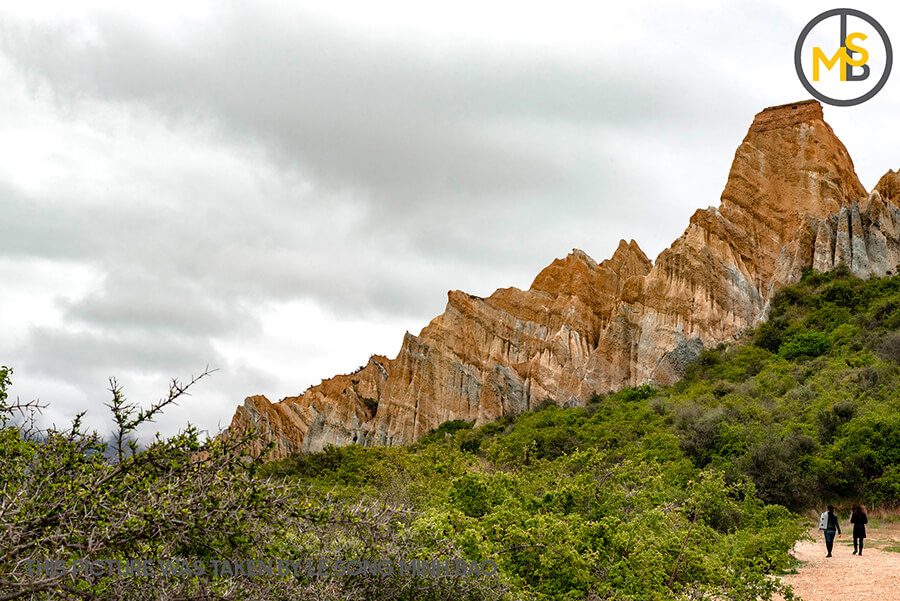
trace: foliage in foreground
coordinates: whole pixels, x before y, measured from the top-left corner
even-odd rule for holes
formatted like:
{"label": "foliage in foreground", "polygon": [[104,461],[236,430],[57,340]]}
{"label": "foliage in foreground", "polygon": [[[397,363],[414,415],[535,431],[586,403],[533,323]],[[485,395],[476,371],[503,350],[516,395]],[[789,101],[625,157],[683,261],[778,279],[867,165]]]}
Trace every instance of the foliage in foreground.
{"label": "foliage in foreground", "polygon": [[[0,557],[0,599],[287,599],[433,599],[474,600],[500,599],[506,588],[501,580],[432,574],[368,573],[366,577],[353,576],[349,568],[337,577],[317,577],[305,562],[366,561],[396,562],[435,556],[457,558],[463,555],[448,539],[437,539],[408,529],[408,508],[380,503],[348,503],[299,483],[257,478],[260,463],[237,452],[248,440],[217,438],[203,441],[192,427],[168,440],[157,440],[141,451],[127,442],[131,431],[183,395],[196,380],[185,386],[174,381],[168,397],[144,412],[126,402],[119,387],[113,382],[111,409],[119,427],[113,454],[96,434],[83,432],[78,418],[68,430],[51,430],[30,436],[27,428],[10,423],[10,415],[17,406],[5,403],[10,370],[0,367]],[[247,560],[297,561],[302,568],[288,575],[227,574],[216,568],[227,560],[231,567]],[[123,562],[149,559],[157,565],[146,574],[130,572],[124,563],[96,563],[96,573],[77,571],[76,562]],[[62,561],[60,573],[29,561]],[[169,560],[190,568],[168,573],[161,565]]]}
{"label": "foliage in foreground", "polygon": [[[805,530],[799,519],[783,507],[760,502],[749,479],[727,481],[723,472],[713,468],[699,469],[681,452],[676,436],[648,432],[644,425],[653,423],[650,410],[606,404],[571,410],[552,407],[477,428],[452,428],[453,434],[408,447],[392,448],[331,447],[319,455],[293,457],[264,465],[261,472],[279,481],[301,481],[350,501],[360,499],[400,502],[415,508],[411,529],[435,540],[450,540],[473,560],[495,562],[516,589],[530,599],[766,599],[781,586],[770,575],[791,567],[788,551]],[[566,441],[593,428],[597,438],[574,449]]]}

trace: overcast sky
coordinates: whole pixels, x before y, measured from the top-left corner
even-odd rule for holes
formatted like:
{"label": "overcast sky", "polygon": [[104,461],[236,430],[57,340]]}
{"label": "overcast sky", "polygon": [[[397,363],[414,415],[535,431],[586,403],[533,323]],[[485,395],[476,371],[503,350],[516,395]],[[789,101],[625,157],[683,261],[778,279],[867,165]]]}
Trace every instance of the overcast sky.
{"label": "overcast sky", "polygon": [[[651,259],[680,235],[695,209],[718,204],[731,161],[755,113],[764,107],[809,98],[793,71],[793,47],[805,22],[833,5],[819,2],[540,2],[221,2],[31,2],[0,3],[0,363],[14,367],[12,395],[49,403],[43,418],[60,425],[85,408],[91,425],[106,433],[107,378],[117,376],[130,399],[147,404],[164,394],[170,377],[185,379],[209,366],[220,370],[154,426],[169,435],[189,421],[215,433],[246,396],[263,393],[274,401],[365,363],[372,352],[395,357],[405,331],[417,332],[444,309],[448,289],[486,296],[500,286],[527,288],[543,266],[579,247],[599,261],[610,256],[620,239],[635,239]],[[845,143],[868,190],[887,169],[900,167],[900,73],[877,96],[857,108],[825,108],[826,119]],[[852,6],[870,13],[900,42],[900,10],[887,3],[854,2]]]}

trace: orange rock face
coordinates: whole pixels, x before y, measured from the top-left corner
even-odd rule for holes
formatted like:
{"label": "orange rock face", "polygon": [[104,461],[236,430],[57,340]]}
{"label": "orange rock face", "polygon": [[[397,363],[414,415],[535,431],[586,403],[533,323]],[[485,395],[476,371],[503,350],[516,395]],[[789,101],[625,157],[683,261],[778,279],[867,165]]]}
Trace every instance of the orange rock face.
{"label": "orange rock face", "polygon": [[578,249],[539,272],[529,290],[499,289],[486,299],[451,290],[445,312],[431,321],[417,337],[407,333],[395,359],[375,356],[360,371],[326,380],[301,395],[272,403],[262,396],[249,397],[233,416],[231,431],[255,427],[267,441],[275,441],[274,457],[321,450],[327,444],[393,445],[414,441],[446,420],[465,419],[481,424],[508,413],[525,411],[548,397],[561,404],[581,404],[590,394],[648,382],[671,385],[704,347],[727,341],[765,317],[770,297],[779,287],[797,280],[805,267],[825,271],[842,262],[861,276],[886,274],[900,263],[900,174],[886,173],[870,196],[859,182],[846,149],[823,119],[821,106],[814,100],[765,109],[755,119],[735,156],[719,207],[697,210],[684,233],[652,263],[634,241],[622,241],[611,258],[598,263]]}

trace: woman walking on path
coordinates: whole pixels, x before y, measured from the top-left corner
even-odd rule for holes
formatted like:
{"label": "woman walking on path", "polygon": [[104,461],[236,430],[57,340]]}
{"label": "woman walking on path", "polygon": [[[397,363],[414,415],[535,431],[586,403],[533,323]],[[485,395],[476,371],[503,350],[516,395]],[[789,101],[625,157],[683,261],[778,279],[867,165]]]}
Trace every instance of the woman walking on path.
{"label": "woman walking on path", "polygon": [[839,536],[841,533],[840,527],[832,505],[827,505],[827,519],[824,531],[827,553],[827,557],[832,557],[832,553],[835,535],[836,531]]}
{"label": "woman walking on path", "polygon": [[[859,505],[854,505],[852,509],[852,513],[850,521],[853,525],[853,534],[854,554],[862,555],[864,539],[866,538],[866,525],[868,522],[867,516]],[[858,544],[858,553],[857,550],[857,542]]]}

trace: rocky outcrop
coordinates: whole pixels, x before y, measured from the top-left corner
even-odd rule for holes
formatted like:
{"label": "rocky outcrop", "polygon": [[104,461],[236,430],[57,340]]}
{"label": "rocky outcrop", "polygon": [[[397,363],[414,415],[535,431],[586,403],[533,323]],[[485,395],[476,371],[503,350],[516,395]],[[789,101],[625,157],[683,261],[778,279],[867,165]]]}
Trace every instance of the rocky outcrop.
{"label": "rocky outcrop", "polygon": [[895,272],[900,261],[900,209],[896,203],[900,198],[900,174],[890,171],[882,177],[871,194],[861,200],[842,206],[839,211],[824,218],[809,217],[804,221],[797,245],[799,261],[795,258],[789,262],[812,266],[816,271],[826,271],[841,263],[847,265],[853,273],[861,277],[882,276]]}
{"label": "rocky outcrop", "polygon": [[681,377],[687,364],[705,347],[730,339],[765,317],[769,299],[778,288],[797,279],[807,266],[823,271],[843,262],[861,276],[886,273],[900,264],[900,174],[888,172],[869,195],[859,182],[847,151],[823,119],[821,106],[815,100],[766,109],[757,115],[736,153],[720,205],[696,211],[684,233],[652,263],[634,241],[621,241],[611,258],[598,263],[579,250],[554,261],[537,276],[529,289],[501,288],[485,299],[458,291],[449,291],[446,309],[416,336],[406,333],[396,359],[373,356],[360,371],[326,380],[299,396],[272,403],[260,396],[249,397],[233,416],[231,433],[254,427],[275,444],[274,457],[321,450],[326,444],[392,445],[413,441],[446,420],[463,419],[483,423],[507,413],[525,411],[546,398],[565,404],[581,404],[590,394],[646,382],[668,385]]}

